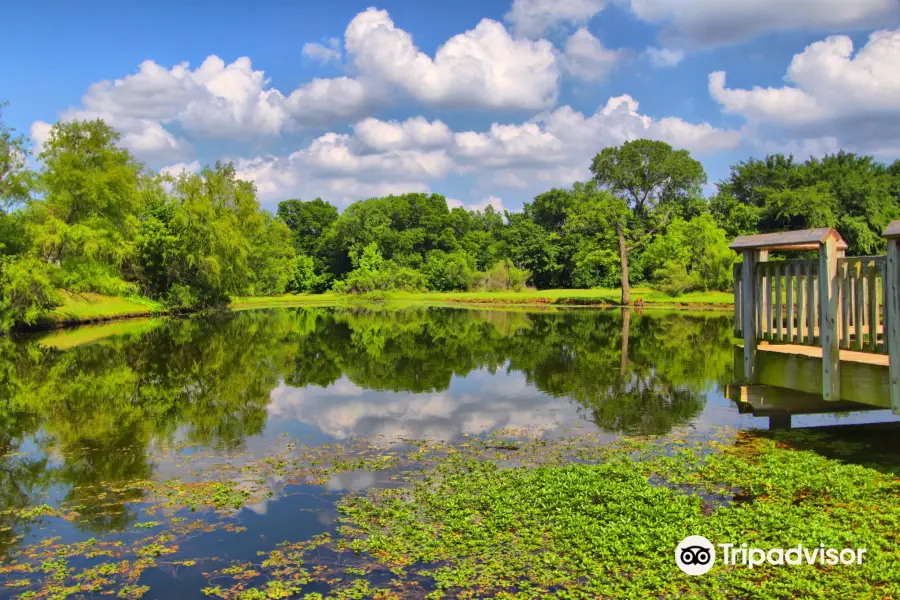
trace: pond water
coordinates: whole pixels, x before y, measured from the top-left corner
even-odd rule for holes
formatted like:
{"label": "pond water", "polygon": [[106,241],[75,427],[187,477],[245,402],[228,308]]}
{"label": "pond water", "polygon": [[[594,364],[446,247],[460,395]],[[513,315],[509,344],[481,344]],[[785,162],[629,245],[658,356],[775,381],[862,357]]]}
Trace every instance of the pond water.
{"label": "pond water", "polygon": [[[316,446],[361,440],[379,446],[398,440],[454,440],[513,430],[549,439],[584,430],[605,437],[713,431],[720,426],[767,428],[768,421],[741,414],[722,392],[733,379],[732,323],[729,315],[582,310],[540,311],[387,306],[378,308],[295,308],[235,312],[184,319],[161,319],[116,326],[113,336],[102,337],[85,328],[39,339],[0,339],[0,562],[0,583],[13,581],[15,560],[35,544],[114,540],[125,542],[153,534],[153,515],[141,510],[142,491],[128,482],[164,480],[182,472],[186,455],[211,463],[226,456],[229,464],[266,457],[283,445]],[[145,587],[144,598],[204,597],[205,571],[273,549],[278,542],[306,538],[334,529],[336,500],[345,493],[398,484],[389,473],[348,468],[314,483],[273,481],[271,497],[241,507],[231,518],[240,536],[219,530],[185,536],[168,562],[144,570],[133,583]],[[796,426],[866,421],[864,414],[796,417]],[[53,577],[52,569],[42,568],[21,588],[0,588],[0,597],[13,597],[34,586]],[[63,506],[78,506],[77,512],[36,521],[22,516],[35,507],[48,512]],[[175,563],[196,559],[197,568]],[[77,586],[67,594],[88,593]]]}

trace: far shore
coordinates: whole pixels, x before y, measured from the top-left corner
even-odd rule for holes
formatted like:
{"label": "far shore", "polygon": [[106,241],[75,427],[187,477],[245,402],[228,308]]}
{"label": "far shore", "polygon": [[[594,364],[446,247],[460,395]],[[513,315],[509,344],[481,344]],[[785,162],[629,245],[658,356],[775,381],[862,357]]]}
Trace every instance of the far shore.
{"label": "far shore", "polygon": [[[359,295],[328,293],[254,297],[235,297],[229,307],[237,310],[312,305],[348,305],[377,303],[432,304],[507,307],[561,308],[568,307],[621,307],[619,289],[553,289],[498,292],[388,292]],[[44,316],[31,330],[48,330],[87,324],[164,315],[171,313],[163,305],[148,299],[103,296],[89,293],[81,294],[63,293],[64,304]],[[632,288],[633,308],[659,308],[694,311],[724,311],[733,309],[733,295],[729,292],[696,292],[675,296],[671,296],[648,288]]]}

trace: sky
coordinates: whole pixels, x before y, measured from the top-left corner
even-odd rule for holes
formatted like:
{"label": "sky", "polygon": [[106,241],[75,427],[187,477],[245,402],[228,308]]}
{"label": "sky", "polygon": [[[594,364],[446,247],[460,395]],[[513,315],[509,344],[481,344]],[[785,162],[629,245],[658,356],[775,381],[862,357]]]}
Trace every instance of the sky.
{"label": "sky", "polygon": [[9,101],[2,118],[30,138],[36,154],[56,120],[102,118],[121,133],[121,142],[149,169],[172,173],[197,170],[218,160],[233,161],[240,177],[255,182],[263,206],[273,210],[283,198],[323,198],[342,209],[355,200],[392,193],[429,192],[444,194],[451,206],[518,210],[540,192],[589,179],[591,158],[602,149],[638,138],[657,139],[690,151],[706,167],[710,192],[736,162],[780,151],[804,158],[847,149],[890,161],[900,157],[900,0],[385,0],[381,2],[273,0],[252,3],[218,0],[132,2],[32,0],[0,8],[5,28],[0,41],[0,100]]}

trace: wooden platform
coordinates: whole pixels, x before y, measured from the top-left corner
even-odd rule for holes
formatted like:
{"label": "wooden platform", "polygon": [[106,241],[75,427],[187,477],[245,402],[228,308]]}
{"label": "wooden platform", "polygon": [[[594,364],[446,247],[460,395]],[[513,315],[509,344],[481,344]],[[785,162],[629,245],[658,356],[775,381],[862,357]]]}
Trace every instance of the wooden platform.
{"label": "wooden platform", "polygon": [[[822,359],[822,348],[820,347],[786,344],[770,344],[762,341],[757,348],[757,352],[773,352],[783,354],[807,356]],[[889,365],[889,356],[884,354],[879,354],[846,350],[841,349],[839,354],[841,363],[847,362],[858,363],[888,367]]]}
{"label": "wooden platform", "polygon": [[[822,397],[823,384],[822,373],[822,349],[810,346],[767,344],[758,345],[756,352],[757,376],[755,383]],[[882,355],[840,350],[840,397],[828,402],[847,401],[868,405],[872,409],[891,408],[889,369],[889,357]],[[743,347],[739,345],[735,348],[735,373],[738,377],[742,371],[744,354]]]}

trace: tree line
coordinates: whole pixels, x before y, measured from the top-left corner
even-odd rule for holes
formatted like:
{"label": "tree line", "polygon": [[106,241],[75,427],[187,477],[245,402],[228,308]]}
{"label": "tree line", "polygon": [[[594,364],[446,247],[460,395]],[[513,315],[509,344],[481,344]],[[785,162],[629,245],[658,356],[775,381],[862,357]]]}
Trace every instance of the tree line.
{"label": "tree line", "polygon": [[60,303],[58,290],[148,297],[176,311],[226,305],[232,296],[323,292],[434,291],[622,287],[622,304],[631,303],[630,285],[645,284],[670,293],[728,289],[735,255],[727,246],[735,235],[828,226],[836,227],[850,244],[850,255],[883,252],[882,230],[893,219],[900,218],[900,159],[889,166],[870,157],[844,152],[800,162],[781,153],[734,164],[711,198],[704,197],[705,170],[690,154],[660,141],[638,140],[601,150],[591,161],[592,180],[538,194],[520,213],[450,209],[442,195],[413,193],[357,201],[341,213],[327,201],[289,199],[280,203],[274,215],[261,208],[253,183],[239,180],[231,163],[208,166],[200,172],[168,176],[146,170],[120,144],[119,135],[101,120],[56,123],[39,156],[39,170],[28,169],[28,143],[0,121],[0,330],[33,322]]}

